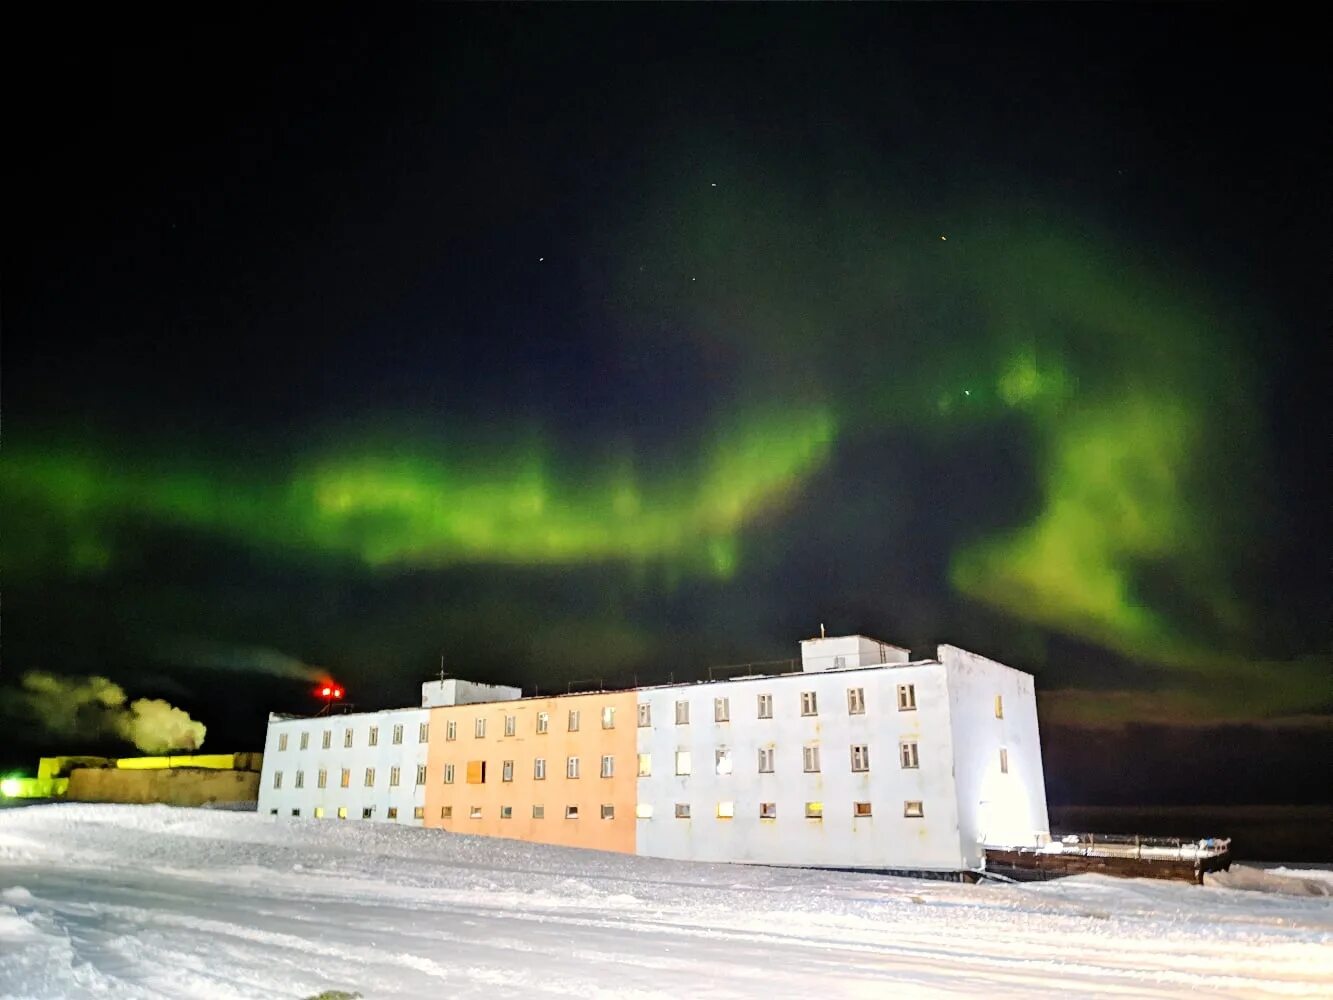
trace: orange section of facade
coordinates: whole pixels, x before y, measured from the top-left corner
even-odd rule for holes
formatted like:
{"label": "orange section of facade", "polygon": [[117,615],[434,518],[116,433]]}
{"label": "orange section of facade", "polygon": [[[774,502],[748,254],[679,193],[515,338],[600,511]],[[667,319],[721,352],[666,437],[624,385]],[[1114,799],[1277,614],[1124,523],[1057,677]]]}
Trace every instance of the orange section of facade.
{"label": "orange section of facade", "polygon": [[[424,825],[458,832],[631,853],[635,852],[637,785],[636,695],[631,691],[431,708]],[[577,759],[577,777],[570,777],[570,758]],[[610,776],[604,776],[604,758],[610,758]],[[571,713],[577,713],[576,728],[571,730]],[[544,733],[538,720],[546,718]]]}

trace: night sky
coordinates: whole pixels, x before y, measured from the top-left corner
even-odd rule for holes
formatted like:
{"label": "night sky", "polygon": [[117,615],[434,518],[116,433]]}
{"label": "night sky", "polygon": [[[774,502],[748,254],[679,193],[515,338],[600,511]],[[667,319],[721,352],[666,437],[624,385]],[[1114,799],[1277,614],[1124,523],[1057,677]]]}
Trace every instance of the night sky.
{"label": "night sky", "polygon": [[439,672],[551,691],[598,679],[610,686],[704,677],[708,665],[793,657],[800,637],[860,631],[930,655],[939,641],[973,648],[1036,674],[1053,802],[1326,801],[1333,746],[1328,373],[1330,233],[1326,56],[1311,30],[1226,6],[624,6],[233,10],[196,21],[68,14],[8,30],[1,452],[4,765],[96,744],[37,731],[16,692],[24,672],[108,676],[131,695],[170,698],[209,726],[206,750],[258,748],[268,712],[312,710],[302,663],[330,670],[362,709],[415,703],[418,683]]}

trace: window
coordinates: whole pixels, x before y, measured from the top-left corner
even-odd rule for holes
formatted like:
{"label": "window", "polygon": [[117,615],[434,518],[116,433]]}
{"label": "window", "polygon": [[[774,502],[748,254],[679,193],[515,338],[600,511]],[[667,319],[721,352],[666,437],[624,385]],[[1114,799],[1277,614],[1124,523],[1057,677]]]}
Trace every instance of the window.
{"label": "window", "polygon": [[922,801],[908,801],[904,802],[904,816],[908,818],[921,818],[924,814]]}
{"label": "window", "polygon": [[[1009,770],[1008,754],[1006,748],[1000,748],[999,753],[1000,769],[1001,773],[1007,774]],[[298,787],[300,787],[300,772],[298,772]]]}
{"label": "window", "polygon": [[918,743],[914,742],[902,742],[900,745],[900,759],[902,768],[909,769],[919,767]]}
{"label": "window", "polygon": [[345,788],[350,788],[351,770],[347,768],[341,769],[340,787]]}
{"label": "window", "polygon": [[299,747],[302,751],[308,749],[309,741],[309,732],[302,732],[300,735]]}
{"label": "window", "polygon": [[773,703],[771,694],[759,694],[757,697],[758,706],[757,717],[760,719],[771,719],[773,716]]}
{"label": "window", "polygon": [[606,820],[610,820],[614,819],[615,813],[615,808],[613,804],[601,804],[600,811],[601,819]]}
{"label": "window", "polygon": [[646,777],[651,776],[651,753],[642,753],[638,755],[638,771],[637,773],[639,777]]}
{"label": "window", "polygon": [[448,819],[452,818],[452,806],[441,806],[441,819]]}
{"label": "window", "polygon": [[637,819],[652,819],[654,810],[653,804],[640,802],[636,806],[635,814]]}
{"label": "window", "polygon": [[684,725],[689,723],[689,705],[688,701],[677,701],[675,704],[675,721],[677,725]]}
{"label": "window", "polygon": [[773,747],[761,747],[758,751],[758,771],[761,773],[772,773],[774,769],[774,751]]}
{"label": "window", "polygon": [[725,722],[729,721],[729,699],[724,697],[714,699],[714,713],[716,722]]}
{"label": "window", "polygon": [[605,706],[601,712],[601,725],[603,729],[613,729],[615,726],[615,708],[611,706]]}
{"label": "window", "polygon": [[870,802],[853,802],[853,817],[858,818],[868,817],[872,816],[872,806]]}
{"label": "window", "polygon": [[512,819],[512,806],[505,805],[500,807],[500,819]]}
{"label": "window", "polygon": [[424,806],[416,806],[413,810],[413,819],[424,819]]}
{"label": "window", "polygon": [[453,741],[457,739],[457,724],[456,720],[448,720],[446,724],[446,741]]}
{"label": "window", "polygon": [[847,693],[849,715],[865,714],[865,707],[864,688],[848,688]]}
{"label": "window", "polygon": [[532,819],[544,819],[544,805],[532,805]]}
{"label": "window", "polygon": [[691,815],[690,805],[687,803],[676,803],[674,813],[676,818],[681,819],[689,819]]}
{"label": "window", "polygon": [[507,737],[512,737],[516,735],[516,715],[510,715],[508,714],[504,716],[504,735]]}
{"label": "window", "polygon": [[536,720],[536,732],[543,735],[549,731],[549,713],[545,712],[538,712]]}
{"label": "window", "polygon": [[1002,696],[996,694],[994,705],[994,714],[997,719],[1003,719],[1003,705]]}
{"label": "window", "polygon": [[365,770],[363,783],[365,787],[373,787],[375,779],[375,768],[367,768]]}
{"label": "window", "polygon": [[401,745],[403,741],[403,732],[404,728],[402,724],[394,724],[392,732],[392,741],[393,745]]}
{"label": "window", "polygon": [[579,710],[572,710],[568,711],[567,730],[570,732],[575,732],[579,730],[580,724],[580,714]]}
{"label": "window", "polygon": [[579,778],[580,766],[578,756],[569,756],[567,759],[567,779],[575,779]]}
{"label": "window", "polygon": [[870,768],[868,746],[863,744],[851,745],[851,770],[854,772],[868,772]]}
{"label": "window", "polygon": [[513,782],[514,764],[513,760],[504,760],[502,766],[502,782]]}
{"label": "window", "polygon": [[820,772],[820,754],[818,745],[812,744],[803,747],[803,768],[806,773]]}
{"label": "window", "polygon": [[338,807],[336,811],[336,815],[339,820],[343,820],[347,819],[348,811],[346,807]]}
{"label": "window", "polygon": [[606,778],[610,778],[614,776],[614,755],[603,755],[601,759],[601,777]]}
{"label": "window", "polygon": [[324,730],[322,734],[322,749],[329,749],[331,746],[332,730]]}
{"label": "window", "polygon": [[486,782],[486,762],[482,760],[467,762],[466,778],[466,782],[470,784],[481,784]]}
{"label": "window", "polygon": [[731,752],[728,748],[718,748],[715,752],[715,773],[720,776],[725,775],[732,774],[733,766]]}
{"label": "window", "polygon": [[390,768],[390,774],[389,783],[390,787],[399,787],[401,774],[400,767],[395,766]]}
{"label": "window", "polygon": [[897,686],[898,707],[900,711],[916,710],[916,705],[915,688],[913,684],[901,684]]}
{"label": "window", "polygon": [[[344,748],[352,748],[354,744],[354,732],[351,728],[344,731]],[[377,729],[371,726],[369,744],[371,746],[375,746],[377,742]]]}
{"label": "window", "polygon": [[327,787],[327,771],[323,769],[318,770],[317,783],[318,788],[323,789]]}
{"label": "window", "polygon": [[304,788],[304,771],[299,769],[296,773],[295,782],[295,788],[300,789]]}
{"label": "window", "polygon": [[689,751],[677,751],[675,757],[675,771],[676,775],[690,775],[692,771],[691,755]]}
{"label": "window", "polygon": [[575,819],[579,818],[579,807],[576,805],[567,805],[565,813],[565,819]]}
{"label": "window", "polygon": [[301,813],[300,808],[293,808],[291,811],[291,817],[300,817]]}
{"label": "window", "polygon": [[278,751],[286,751],[288,744],[288,735],[285,733],[279,735],[278,746]]}
{"label": "window", "polygon": [[283,771],[275,771],[273,777],[273,789],[280,789],[282,786]]}
{"label": "window", "polygon": [[388,807],[386,811],[386,819],[393,820],[397,819],[398,810],[397,807]]}
{"label": "window", "polygon": [[486,731],[486,719],[479,717],[474,720],[474,738],[484,738]]}
{"label": "window", "polygon": [[651,705],[648,703],[642,703],[637,706],[638,727],[651,727]]}
{"label": "window", "polygon": [[718,819],[729,819],[734,818],[734,801],[722,801],[717,804],[717,810],[716,814]]}
{"label": "window", "polygon": [[[378,745],[378,726],[370,726],[368,736],[368,746],[374,747]],[[353,733],[349,730],[345,735],[345,746],[350,748],[353,744]]]}
{"label": "window", "polygon": [[314,807],[313,814],[314,818],[319,819],[324,818],[325,812],[324,807],[320,806]]}
{"label": "window", "polygon": [[373,818],[373,807],[364,807],[362,810],[362,820],[368,820]]}
{"label": "window", "polygon": [[808,819],[815,819],[822,820],[823,812],[823,803],[817,802],[805,802],[805,817]]}
{"label": "window", "polygon": [[759,817],[762,819],[776,819],[777,815],[776,803],[772,802],[761,802],[759,808]]}
{"label": "window", "polygon": [[818,714],[817,703],[817,693],[813,691],[801,692],[801,716],[814,716]]}
{"label": "window", "polygon": [[455,765],[451,763],[446,763],[444,766],[443,782],[447,784],[452,784],[455,780]]}
{"label": "window", "polygon": [[480,806],[471,806],[469,812],[469,819],[480,819],[482,816],[482,810]]}
{"label": "window", "polygon": [[534,761],[534,780],[544,780],[546,777],[546,760],[543,758],[536,758]]}
{"label": "window", "polygon": [[429,723],[424,722],[419,723],[418,742],[423,744],[428,742],[429,728]]}
{"label": "window", "polygon": [[422,786],[426,784],[427,776],[427,766],[419,764],[416,768],[416,779],[415,784],[418,786]]}

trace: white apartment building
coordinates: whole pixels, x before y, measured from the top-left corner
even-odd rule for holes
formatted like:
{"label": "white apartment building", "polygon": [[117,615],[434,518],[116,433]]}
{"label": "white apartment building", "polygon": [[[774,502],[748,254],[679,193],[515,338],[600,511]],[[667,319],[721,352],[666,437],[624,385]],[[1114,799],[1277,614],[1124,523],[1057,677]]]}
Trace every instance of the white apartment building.
{"label": "white apartment building", "polygon": [[621,851],[662,858],[955,875],[981,868],[984,846],[1040,846],[1050,840],[1033,676],[956,647],[942,644],[933,660],[911,660],[909,651],[859,635],[804,640],[799,671],[637,689],[524,699],[518,688],[443,679],[422,684],[422,708],[307,718],[270,715],[258,805],[261,814],[283,817],[395,821],[461,832]]}
{"label": "white apartment building", "polygon": [[939,646],[936,659],[911,662],[907,651],[857,635],[803,641],[801,672],[639,690],[637,854],[679,859],[946,873],[979,868],[984,843],[1033,845],[1049,839],[1033,676],[953,646]]}
{"label": "white apartment building", "polygon": [[422,707],[363,713],[299,717],[270,714],[258,800],[260,815],[339,819],[361,819],[423,825],[430,712]]}

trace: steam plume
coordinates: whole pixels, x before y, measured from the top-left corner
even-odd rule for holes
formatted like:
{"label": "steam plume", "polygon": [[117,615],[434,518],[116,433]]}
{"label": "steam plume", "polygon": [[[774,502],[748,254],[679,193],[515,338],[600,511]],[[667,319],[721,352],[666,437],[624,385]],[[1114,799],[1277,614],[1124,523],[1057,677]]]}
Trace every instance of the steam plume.
{"label": "steam plume", "polygon": [[85,739],[114,735],[130,742],[141,751],[154,754],[170,750],[194,750],[202,745],[207,728],[183,711],[160,699],[138,699],[128,704],[123,688],[103,676],[62,677],[42,672],[29,672],[22,677],[23,696],[29,713],[47,732],[54,735]]}
{"label": "steam plume", "polygon": [[177,642],[164,651],[165,657],[180,664],[194,667],[262,674],[291,680],[318,681],[327,676],[328,672],[274,649],[189,640]]}

